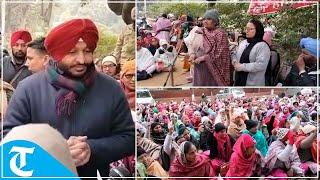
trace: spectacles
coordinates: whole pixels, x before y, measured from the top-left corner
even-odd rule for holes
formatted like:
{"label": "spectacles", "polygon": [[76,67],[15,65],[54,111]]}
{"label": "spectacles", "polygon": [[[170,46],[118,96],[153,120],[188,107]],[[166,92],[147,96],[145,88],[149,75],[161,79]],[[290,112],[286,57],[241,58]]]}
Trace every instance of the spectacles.
{"label": "spectacles", "polygon": [[135,74],[125,74],[124,76],[128,79],[132,79],[135,78]]}

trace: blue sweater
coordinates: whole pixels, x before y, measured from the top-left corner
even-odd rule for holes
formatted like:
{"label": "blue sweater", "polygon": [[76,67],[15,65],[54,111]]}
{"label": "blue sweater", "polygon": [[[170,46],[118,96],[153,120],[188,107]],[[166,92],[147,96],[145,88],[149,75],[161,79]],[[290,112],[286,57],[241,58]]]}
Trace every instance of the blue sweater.
{"label": "blue sweater", "polygon": [[135,140],[134,133],[134,125],[128,103],[126,99],[125,95],[118,82],[105,75],[101,74],[97,75],[94,83],[82,97],[78,99],[76,112],[74,116],[69,119],[58,119],[55,110],[55,102],[57,95],[61,89],[55,87],[50,84],[44,71],[28,77],[20,82],[10,101],[4,120],[4,125],[3,130],[5,135],[14,127],[24,124],[33,123],[47,123],[57,130],[67,139],[71,136],[87,136],[89,145],[91,149],[91,156],[89,162],[83,166],[77,168],[79,176],[96,176],[97,169],[99,169],[101,176],[108,176],[108,169],[109,163],[121,159],[126,156],[134,154]]}

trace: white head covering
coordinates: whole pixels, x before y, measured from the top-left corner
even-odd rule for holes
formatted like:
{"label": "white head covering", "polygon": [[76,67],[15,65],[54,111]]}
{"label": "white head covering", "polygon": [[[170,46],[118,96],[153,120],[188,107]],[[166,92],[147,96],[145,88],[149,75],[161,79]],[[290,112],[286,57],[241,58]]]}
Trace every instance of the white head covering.
{"label": "white head covering", "polygon": [[209,117],[207,116],[203,116],[201,119],[201,123],[206,124],[210,121]]}
{"label": "white head covering", "polygon": [[166,44],[167,46],[169,43],[164,39],[160,39],[159,43],[161,47],[162,46]]}
{"label": "white head covering", "polygon": [[307,124],[308,125],[306,125],[300,129],[302,130],[304,134],[307,134],[315,130],[317,128],[315,126]]}
{"label": "white head covering", "polygon": [[117,65],[116,58],[113,56],[106,56],[102,61],[102,65],[107,62],[111,62],[116,65]]}
{"label": "white head covering", "polygon": [[289,129],[285,128],[279,128],[277,134],[278,139],[282,139],[286,136],[289,131]]}
{"label": "white head covering", "polygon": [[301,118],[299,118],[296,116],[290,119],[290,129],[295,131],[296,132],[299,130],[301,121]]}
{"label": "white head covering", "polygon": [[185,143],[189,141],[185,141],[185,142],[181,143],[179,147],[180,155],[180,159],[182,162],[182,163],[186,164],[187,163],[186,154],[184,153],[185,149],[185,144],[187,144]]}

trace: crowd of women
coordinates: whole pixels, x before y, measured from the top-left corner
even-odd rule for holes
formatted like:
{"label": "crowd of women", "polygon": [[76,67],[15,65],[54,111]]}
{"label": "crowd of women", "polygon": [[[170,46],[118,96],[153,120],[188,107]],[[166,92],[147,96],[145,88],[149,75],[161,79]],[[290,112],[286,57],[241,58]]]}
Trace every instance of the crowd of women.
{"label": "crowd of women", "polygon": [[318,171],[317,156],[319,139],[317,139],[317,105],[316,100],[318,96],[314,93],[300,93],[290,96],[283,94],[266,96],[235,98],[231,97],[221,98],[204,98],[199,102],[183,100],[179,102],[173,101],[167,103],[158,101],[151,105],[137,104],[137,154],[138,160],[137,165],[138,175],[142,177],[157,177],[164,179],[178,177],[280,177],[307,177],[316,176]]}
{"label": "crowd of women", "polygon": [[174,63],[177,55],[184,55],[184,63],[183,68],[191,73],[187,80],[191,80],[194,86],[285,86],[315,86],[317,81],[315,77],[316,65],[318,58],[317,54],[319,47],[317,49],[317,40],[312,38],[302,38],[300,43],[301,51],[299,56],[292,67],[290,73],[286,72],[283,76],[279,73],[280,65],[280,57],[278,52],[273,48],[272,41],[276,33],[276,29],[272,24],[269,17],[263,23],[257,19],[251,19],[247,24],[243,24],[244,28],[241,32],[231,32],[227,33],[220,25],[220,20],[218,10],[210,9],[201,17],[194,18],[184,14],[177,18],[172,14],[164,14],[158,17],[154,24],[143,21],[138,24],[137,56],[138,80],[143,80],[152,77],[152,74],[170,70]]}

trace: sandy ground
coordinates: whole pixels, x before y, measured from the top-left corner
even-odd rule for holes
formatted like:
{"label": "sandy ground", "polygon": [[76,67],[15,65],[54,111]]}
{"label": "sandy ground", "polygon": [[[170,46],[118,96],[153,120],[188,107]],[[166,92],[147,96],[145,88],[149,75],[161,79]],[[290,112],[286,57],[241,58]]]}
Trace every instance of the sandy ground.
{"label": "sandy ground", "polygon": [[[192,86],[192,83],[188,82],[186,78],[188,75],[189,77],[189,72],[185,72],[185,71],[183,68],[183,56],[179,55],[175,65],[175,70],[173,74],[174,78],[174,85],[175,87],[179,87],[184,86],[184,87],[188,86]],[[162,72],[160,73],[154,73],[152,78],[150,78],[146,80],[138,81],[137,84],[138,88],[155,87],[163,87],[163,86],[168,75],[168,72]],[[169,78],[166,87],[172,87],[171,84],[171,78]]]}

